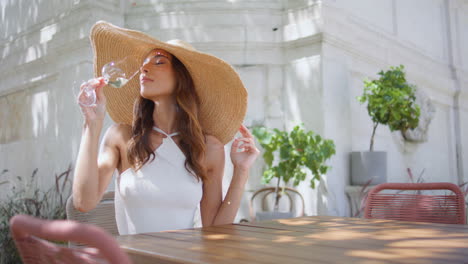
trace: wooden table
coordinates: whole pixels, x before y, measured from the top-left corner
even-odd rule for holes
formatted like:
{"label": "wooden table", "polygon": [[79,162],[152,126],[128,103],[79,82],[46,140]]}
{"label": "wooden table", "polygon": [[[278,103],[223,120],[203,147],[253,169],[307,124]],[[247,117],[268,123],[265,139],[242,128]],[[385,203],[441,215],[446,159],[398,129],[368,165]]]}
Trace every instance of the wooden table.
{"label": "wooden table", "polygon": [[203,228],[123,236],[116,237],[121,246],[132,258],[135,264],[144,263],[279,263],[283,264],[302,263],[462,263],[468,263],[468,225],[460,225],[438,224],[364,219],[321,216],[316,216],[252,223],[235,224]]}

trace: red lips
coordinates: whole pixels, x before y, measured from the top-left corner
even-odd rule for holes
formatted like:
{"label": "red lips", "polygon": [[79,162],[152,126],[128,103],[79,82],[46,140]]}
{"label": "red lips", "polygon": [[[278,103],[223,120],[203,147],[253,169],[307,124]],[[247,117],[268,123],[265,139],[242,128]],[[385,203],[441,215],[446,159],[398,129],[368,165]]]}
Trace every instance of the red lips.
{"label": "red lips", "polygon": [[153,80],[149,78],[145,77],[142,77],[140,80],[140,82],[149,82],[147,81],[153,82]]}

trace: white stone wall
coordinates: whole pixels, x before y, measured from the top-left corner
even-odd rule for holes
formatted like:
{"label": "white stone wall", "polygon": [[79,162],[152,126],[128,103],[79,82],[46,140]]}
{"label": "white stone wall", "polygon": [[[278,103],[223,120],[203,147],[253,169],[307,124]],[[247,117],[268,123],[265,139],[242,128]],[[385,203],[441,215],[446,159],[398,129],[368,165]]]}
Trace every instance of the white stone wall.
{"label": "white stone wall", "polygon": [[[405,65],[408,80],[430,97],[436,108],[435,115],[429,127],[427,143],[404,143],[399,133],[391,133],[387,127],[378,126],[375,150],[384,150],[388,152],[388,181],[408,181],[406,168],[411,168],[416,177],[424,170],[424,181],[448,181],[456,183],[468,180],[468,149],[466,133],[467,123],[467,77],[466,57],[468,46],[463,42],[468,34],[466,17],[468,17],[468,3],[464,1],[423,0],[419,1],[373,1],[367,0],[351,1],[324,1],[322,12],[324,19],[324,38],[322,48],[324,100],[328,97],[332,98],[325,110],[325,134],[334,139],[338,147],[338,153],[333,162],[335,168],[328,177],[335,180],[333,188],[339,197],[343,191],[343,186],[350,183],[346,176],[349,165],[347,154],[351,151],[359,151],[368,149],[372,126],[365,107],[359,104],[355,97],[362,94],[363,84],[362,80],[366,77],[377,77],[378,71],[392,65]],[[461,89],[460,102],[460,121],[455,120],[454,97],[457,89]],[[459,161],[464,170],[457,169],[456,146],[460,147],[461,156]],[[339,202],[338,212],[344,215],[347,209]],[[457,121],[461,128],[457,133]]]}
{"label": "white stone wall", "polygon": [[[162,40],[178,38],[191,42],[196,48],[223,58],[237,69],[249,92],[249,102],[246,125],[264,124],[271,127],[289,128],[302,122],[307,128],[335,141],[337,152],[331,162],[332,169],[326,177],[328,192],[311,190],[306,182],[298,188],[306,199],[306,214],[349,215],[344,189],[349,182],[349,151],[367,150],[371,131],[371,122],[364,107],[355,98],[362,93],[364,77],[375,77],[378,71],[392,65],[405,64],[408,79],[431,97],[437,109],[429,129],[428,141],[420,144],[403,143],[400,136],[381,126],[377,129],[376,149],[388,151],[389,181],[406,181],[405,169],[410,166],[416,174],[425,169],[425,179],[458,182],[458,164],[464,164],[462,177],[468,181],[468,94],[468,2],[461,0],[384,0],[380,1],[364,0],[349,1],[343,0],[261,0],[185,1],[179,0],[106,1],[70,0],[17,1],[0,0],[1,21],[0,28],[0,172],[5,168],[10,171],[0,176],[0,181],[20,175],[27,176],[38,167],[42,186],[48,186],[53,182],[54,174],[66,170],[70,163],[74,164],[81,136],[81,116],[74,102],[72,89],[92,75],[92,56],[88,36],[91,25],[101,19],[123,26],[144,31]],[[252,175],[237,219],[246,218],[248,214],[247,202],[253,190],[259,188],[262,165],[260,161],[252,170]],[[454,107],[454,99],[457,89],[461,91],[459,117]],[[227,163],[224,187],[228,186],[232,167]],[[326,208],[317,203],[317,195],[327,197]],[[457,146],[462,156],[457,164]],[[2,185],[0,199],[6,194]]]}
{"label": "white stone wall", "polygon": [[9,170],[1,176],[0,181],[10,180],[12,184],[0,186],[0,198],[4,198],[11,186],[17,184],[16,176],[20,176],[26,180],[31,176],[34,169],[38,168],[38,185],[43,188],[47,188],[55,182],[55,175],[66,171],[69,165],[74,164],[79,146],[81,134],[82,120],[79,109],[74,102],[74,88],[78,88],[82,81],[92,77],[92,53],[88,37],[91,26],[99,19],[105,19],[117,23],[124,21],[122,16],[111,16],[112,12],[121,13],[120,2],[110,1],[96,3],[92,1],[1,1],[0,3],[1,18],[0,29],[0,81],[0,171]]}

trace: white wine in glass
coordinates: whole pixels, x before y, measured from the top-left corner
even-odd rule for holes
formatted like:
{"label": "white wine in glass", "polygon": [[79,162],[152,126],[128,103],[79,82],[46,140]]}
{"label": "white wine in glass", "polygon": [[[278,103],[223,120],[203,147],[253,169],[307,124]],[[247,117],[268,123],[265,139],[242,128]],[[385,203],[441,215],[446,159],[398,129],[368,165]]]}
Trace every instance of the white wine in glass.
{"label": "white wine in glass", "polygon": [[[139,69],[129,77],[126,74],[123,69],[125,64],[130,63],[135,59],[128,57],[116,62],[114,61],[108,63],[103,66],[101,70],[103,79],[105,83],[115,88],[121,88],[136,75],[139,71]],[[96,103],[96,95],[95,88],[91,84],[91,80],[84,84],[81,90],[78,95],[78,101],[80,105],[87,107],[94,106]]]}

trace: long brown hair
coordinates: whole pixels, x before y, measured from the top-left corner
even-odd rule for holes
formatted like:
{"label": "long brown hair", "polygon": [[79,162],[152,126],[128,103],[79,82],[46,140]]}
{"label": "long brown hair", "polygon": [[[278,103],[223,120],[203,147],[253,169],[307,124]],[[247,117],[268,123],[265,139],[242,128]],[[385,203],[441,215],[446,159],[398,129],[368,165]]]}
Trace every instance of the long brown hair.
{"label": "long brown hair", "polygon": [[[198,113],[200,101],[195,89],[193,81],[188,71],[180,61],[173,55],[172,64],[176,78],[175,96],[179,108],[176,119],[176,124],[180,137],[180,147],[186,158],[185,164],[185,168],[198,179],[204,181],[206,180],[206,170],[201,162],[204,156],[206,148],[204,135],[198,119]],[[154,160],[155,155],[151,147],[150,136],[154,122],[153,123],[154,102],[139,96],[134,105],[134,116],[132,128],[132,136],[128,145],[127,157],[131,166],[138,171],[146,163]]]}

